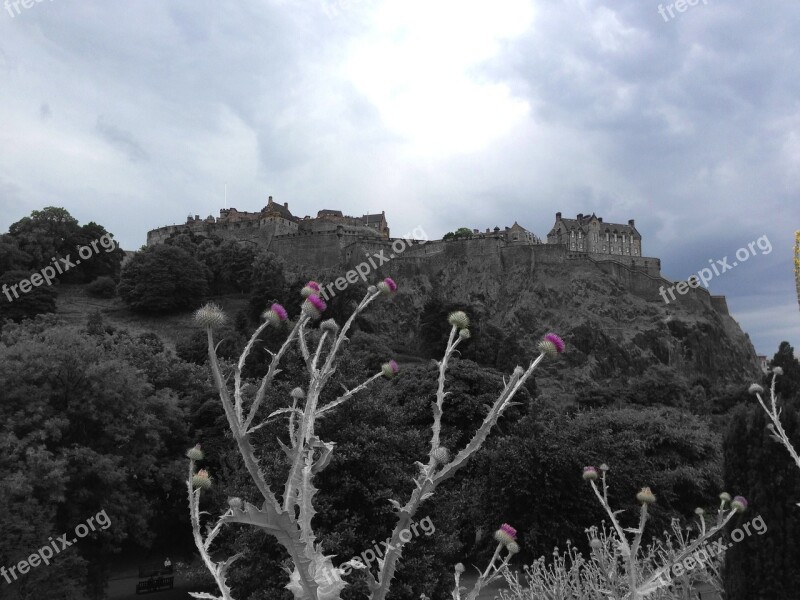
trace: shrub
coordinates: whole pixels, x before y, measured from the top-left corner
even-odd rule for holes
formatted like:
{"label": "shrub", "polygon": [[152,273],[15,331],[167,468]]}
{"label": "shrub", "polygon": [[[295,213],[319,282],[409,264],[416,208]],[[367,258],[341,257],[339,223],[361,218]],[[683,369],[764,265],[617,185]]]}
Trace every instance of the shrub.
{"label": "shrub", "polygon": [[106,276],[101,276],[88,284],[86,290],[89,295],[98,298],[112,298],[116,296],[117,283],[110,277]]}

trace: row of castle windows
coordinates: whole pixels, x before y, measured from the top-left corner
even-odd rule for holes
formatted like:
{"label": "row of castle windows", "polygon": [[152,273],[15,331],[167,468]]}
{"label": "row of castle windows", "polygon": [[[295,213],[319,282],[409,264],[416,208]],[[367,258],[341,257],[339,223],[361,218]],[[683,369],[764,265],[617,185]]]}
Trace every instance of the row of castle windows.
{"label": "row of castle windows", "polygon": [[[605,241],[611,241],[610,233],[606,231],[605,236]],[[577,234],[577,238],[580,239],[584,237],[582,232],[578,230]],[[593,241],[598,242],[598,234],[594,233],[596,234],[592,234]],[[626,242],[626,234],[621,234],[621,239],[623,243]],[[618,234],[614,232],[613,237],[613,241],[616,242],[617,240]],[[575,232],[574,230],[570,232],[570,237],[575,238]],[[633,238],[631,235],[631,241]]]}
{"label": "row of castle windows", "polygon": [[[638,255],[638,249],[634,248],[632,250],[628,247],[623,248],[619,247],[614,248],[612,247],[610,251],[613,251],[614,249],[618,250],[620,254],[625,254]],[[584,246],[582,242],[577,243],[577,249],[574,240],[571,244],[571,250],[576,250],[582,251],[584,250]],[[607,251],[607,246],[603,244],[602,251],[605,252]]]}

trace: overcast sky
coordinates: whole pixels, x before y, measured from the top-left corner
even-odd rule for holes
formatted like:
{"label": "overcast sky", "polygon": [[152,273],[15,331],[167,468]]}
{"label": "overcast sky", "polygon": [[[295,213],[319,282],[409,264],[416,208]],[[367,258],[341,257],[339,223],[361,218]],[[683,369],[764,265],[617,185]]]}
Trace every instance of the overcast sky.
{"label": "overcast sky", "polygon": [[765,236],[770,246],[710,281],[711,293],[727,295],[730,309],[761,353],[772,355],[782,339],[800,347],[800,320],[792,270],[793,231],[800,228],[800,4],[793,0],[702,0],[682,12],[651,0],[424,0],[270,0],[255,2],[143,0],[24,0],[29,7],[4,5],[0,20],[0,230],[44,205],[64,206],[82,223],[94,220],[113,232],[126,250],[141,247],[150,228],[184,222],[187,214],[218,215],[227,182],[228,206],[256,212],[271,195],[301,217],[327,207],[356,215],[384,210],[395,236],[421,226],[432,239],[461,226],[482,229],[519,223],[544,238],[559,210],[566,216],[595,212],[611,223],[636,219],[646,255],[661,257],[664,276],[682,279],[716,261]]}

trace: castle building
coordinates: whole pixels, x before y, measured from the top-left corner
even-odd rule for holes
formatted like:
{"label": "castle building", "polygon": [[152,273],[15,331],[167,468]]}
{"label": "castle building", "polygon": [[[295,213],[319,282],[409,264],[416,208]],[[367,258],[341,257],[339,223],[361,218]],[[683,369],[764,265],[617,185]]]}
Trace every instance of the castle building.
{"label": "castle building", "polygon": [[562,218],[562,212],[557,212],[554,226],[548,234],[547,239],[548,244],[565,244],[570,251],[623,256],[642,256],[642,241],[641,234],[636,230],[634,220],[630,219],[627,225],[611,223],[604,223],[602,217],[597,217],[594,213],[590,215],[578,214],[576,219]]}

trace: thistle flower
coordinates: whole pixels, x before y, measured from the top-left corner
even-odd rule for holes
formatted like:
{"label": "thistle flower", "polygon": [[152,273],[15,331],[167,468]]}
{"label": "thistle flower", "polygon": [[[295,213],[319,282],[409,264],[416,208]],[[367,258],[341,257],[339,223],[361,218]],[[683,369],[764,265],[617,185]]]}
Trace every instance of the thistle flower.
{"label": "thistle flower", "polygon": [[381,282],[377,283],[377,288],[385,295],[390,295],[396,292],[398,286],[393,279],[387,277]]}
{"label": "thistle flower", "polygon": [[264,312],[262,316],[264,319],[269,321],[274,326],[280,325],[281,323],[286,321],[288,317],[288,313],[282,305],[275,303],[271,305],[270,309]]}
{"label": "thistle flower", "polygon": [[195,323],[205,329],[215,329],[224,325],[227,321],[227,317],[219,306],[215,304],[206,304],[195,312],[194,317]]}
{"label": "thistle flower", "polygon": [[551,357],[555,357],[559,354],[564,352],[565,344],[559,336],[553,333],[547,333],[538,344],[539,351]]}
{"label": "thistle flower", "polygon": [[471,335],[470,330],[468,329],[461,329],[459,332],[459,337],[463,340],[465,340],[470,339]]}
{"label": "thistle flower", "polygon": [[583,479],[587,481],[592,481],[597,480],[598,476],[597,469],[593,466],[586,466],[583,470]]}
{"label": "thistle flower", "polygon": [[192,484],[194,488],[207,489],[211,487],[212,483],[211,479],[208,473],[205,469],[200,469],[192,478]]}
{"label": "thistle flower", "polygon": [[291,397],[298,400],[303,398],[305,395],[303,389],[299,387],[295,387],[290,393]]}
{"label": "thistle flower", "polygon": [[781,367],[777,366],[772,369],[773,374],[778,375],[783,375],[783,370]]}
{"label": "thistle flower", "polygon": [[511,542],[507,544],[506,543],[506,548],[509,553],[509,554],[513,555],[519,553],[520,549],[520,548],[517,542]]}
{"label": "thistle flower", "polygon": [[459,329],[464,329],[468,328],[470,323],[469,318],[463,311],[455,311],[450,313],[448,317],[448,322],[453,326]]}
{"label": "thistle flower", "polygon": [[390,360],[390,361],[382,365],[382,373],[385,377],[390,379],[396,375],[399,371],[399,367],[395,360]]}
{"label": "thistle flower", "polygon": [[742,496],[735,496],[731,502],[731,509],[738,513],[742,513],[746,511],[748,505],[748,501]]}
{"label": "thistle flower", "polygon": [[763,393],[764,391],[763,387],[758,384],[754,383],[749,386],[748,391],[751,394],[756,394]]}
{"label": "thistle flower", "polygon": [[232,498],[228,498],[228,506],[232,509],[242,509],[243,505],[243,501],[238,497],[230,497]]}
{"label": "thistle flower", "polygon": [[504,544],[507,548],[510,543],[515,542],[517,533],[515,529],[511,526],[505,523],[495,532],[494,536],[497,541]]}
{"label": "thistle flower", "polygon": [[449,450],[445,447],[440,447],[433,451],[432,455],[435,461],[440,464],[444,465],[450,462],[450,454]]}
{"label": "thistle flower", "polygon": [[320,324],[320,329],[328,332],[334,335],[339,331],[339,327],[337,323],[336,323],[334,319],[327,319]]}
{"label": "thistle flower", "polygon": [[647,504],[651,504],[656,501],[656,497],[652,492],[649,487],[643,487],[636,495],[637,501],[644,505]]}
{"label": "thistle flower", "polygon": [[301,293],[302,296],[307,298],[312,295],[319,295],[321,289],[318,283],[314,281],[310,281],[302,288]]}
{"label": "thistle flower", "polygon": [[199,443],[197,445],[190,449],[186,452],[186,456],[190,459],[194,461],[198,461],[203,460],[204,454]]}
{"label": "thistle flower", "polygon": [[726,492],[723,492],[719,494],[720,501],[724,503],[727,502],[731,502],[731,498],[730,494]]}
{"label": "thistle flower", "polygon": [[313,319],[317,319],[320,318],[322,312],[326,311],[327,305],[318,295],[311,294],[306,299],[302,306],[302,311]]}
{"label": "thistle flower", "polygon": [[465,572],[465,568],[463,564],[459,562],[455,565],[454,570],[455,572],[460,574]]}

